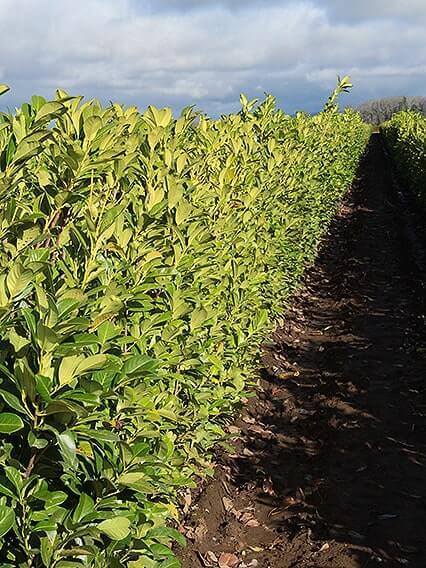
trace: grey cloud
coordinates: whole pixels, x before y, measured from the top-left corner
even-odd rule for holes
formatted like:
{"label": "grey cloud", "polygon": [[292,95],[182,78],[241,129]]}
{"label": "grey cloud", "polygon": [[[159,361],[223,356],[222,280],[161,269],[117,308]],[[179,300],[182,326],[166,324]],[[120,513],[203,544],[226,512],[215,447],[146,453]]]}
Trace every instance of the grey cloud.
{"label": "grey cloud", "polygon": [[398,18],[404,20],[426,20],[426,3],[422,0],[357,0],[356,2],[350,1],[348,2],[340,0],[319,0],[317,4],[324,7],[332,17],[335,16],[345,21]]}
{"label": "grey cloud", "polygon": [[[147,0],[64,0],[59,3],[49,0],[1,0],[0,47],[3,56],[0,65],[0,80],[11,84],[13,90],[0,101],[3,106],[20,103],[36,92],[50,96],[56,87],[107,101],[111,99],[144,107],[150,103],[178,108],[193,103],[211,113],[217,114],[237,108],[239,92],[246,92],[248,96],[261,96],[265,90],[276,95],[280,104],[288,111],[301,108],[313,111],[318,109],[334,85],[337,74],[352,73],[356,89],[347,102],[389,94],[421,94],[425,92],[424,72],[426,59],[422,21],[398,20],[396,2],[389,0],[387,16],[374,19],[357,19],[353,4],[328,0],[304,2],[237,0],[219,2],[179,0],[179,6],[186,5],[187,11],[178,10],[178,0],[162,0],[149,4]],[[415,0],[406,0],[406,5],[414,11],[420,7]],[[348,6],[345,18],[337,17],[342,5]],[[368,3],[374,13],[380,2],[372,0]],[[367,2],[362,0],[357,4],[367,6]]]}

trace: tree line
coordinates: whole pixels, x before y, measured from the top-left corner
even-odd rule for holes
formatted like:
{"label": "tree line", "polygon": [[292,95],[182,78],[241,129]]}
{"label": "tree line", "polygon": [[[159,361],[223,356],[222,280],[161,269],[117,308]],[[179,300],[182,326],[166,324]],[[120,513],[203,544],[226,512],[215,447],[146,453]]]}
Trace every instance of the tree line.
{"label": "tree line", "polygon": [[368,101],[358,106],[356,109],[361,115],[365,122],[377,125],[380,124],[389,119],[397,112],[405,110],[416,110],[426,116],[426,97],[420,96],[411,97],[401,96],[399,97],[391,97]]}

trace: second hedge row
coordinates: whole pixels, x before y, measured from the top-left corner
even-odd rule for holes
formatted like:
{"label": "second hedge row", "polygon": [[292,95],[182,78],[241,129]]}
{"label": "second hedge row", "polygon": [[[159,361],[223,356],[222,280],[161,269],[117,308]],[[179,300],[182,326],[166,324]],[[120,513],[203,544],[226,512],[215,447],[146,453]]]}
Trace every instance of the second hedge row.
{"label": "second hedge row", "polygon": [[387,145],[397,166],[399,174],[408,187],[413,190],[421,203],[426,207],[426,118],[419,113],[414,111],[404,111],[394,115],[391,119],[382,126],[382,131],[385,137]]}

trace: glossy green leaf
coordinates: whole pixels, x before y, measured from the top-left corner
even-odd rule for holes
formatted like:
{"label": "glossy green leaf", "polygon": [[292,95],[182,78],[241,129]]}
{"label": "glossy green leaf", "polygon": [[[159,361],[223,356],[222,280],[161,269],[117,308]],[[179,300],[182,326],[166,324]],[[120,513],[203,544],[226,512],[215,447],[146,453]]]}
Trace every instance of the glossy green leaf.
{"label": "glossy green leaf", "polygon": [[80,496],[78,504],[73,514],[73,522],[78,523],[84,519],[87,515],[94,511],[94,502],[92,498],[88,495],[83,492]]}
{"label": "glossy green leaf", "polygon": [[113,540],[122,540],[126,538],[130,533],[130,527],[131,523],[127,517],[118,516],[104,521],[97,525],[98,530],[105,534]]}
{"label": "glossy green leaf", "polygon": [[76,451],[76,447],[75,438],[71,431],[65,431],[60,434],[56,434],[57,439],[63,460],[66,466],[73,469],[77,466],[78,462]]}
{"label": "glossy green leaf", "polygon": [[4,434],[11,434],[20,430],[24,427],[23,420],[17,415],[12,413],[4,412],[0,414],[0,432]]}
{"label": "glossy green leaf", "polygon": [[61,115],[65,110],[65,108],[63,104],[59,102],[51,101],[53,102],[48,102],[43,105],[38,111],[35,117],[35,121],[39,121],[54,118]]}
{"label": "glossy green leaf", "polygon": [[29,270],[25,270],[21,264],[17,262],[12,267],[7,276],[6,281],[7,286],[10,296],[13,298],[17,296],[31,283],[33,278],[33,274]]}
{"label": "glossy green leaf", "polygon": [[15,521],[15,513],[13,509],[4,505],[0,505],[0,538],[2,538],[11,530],[14,525]]}
{"label": "glossy green leaf", "polygon": [[0,389],[0,396],[9,407],[23,414],[27,414],[26,410],[18,398],[13,394],[3,389]]}

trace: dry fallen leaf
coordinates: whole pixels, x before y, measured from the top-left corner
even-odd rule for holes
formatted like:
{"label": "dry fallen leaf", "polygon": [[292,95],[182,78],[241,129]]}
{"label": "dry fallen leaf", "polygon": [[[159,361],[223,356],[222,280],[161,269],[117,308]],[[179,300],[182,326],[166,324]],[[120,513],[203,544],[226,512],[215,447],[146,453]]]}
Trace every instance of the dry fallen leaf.
{"label": "dry fallen leaf", "polygon": [[218,564],[220,568],[234,568],[239,562],[239,561],[238,557],[233,554],[229,553],[222,553],[219,558]]}
{"label": "dry fallen leaf", "polygon": [[245,512],[239,516],[239,521],[245,525],[246,526],[251,527],[255,527],[260,526],[260,524],[255,518],[253,514],[249,512]]}
{"label": "dry fallen leaf", "polygon": [[250,450],[248,448],[244,448],[242,452],[243,455],[251,457],[252,456],[254,456],[254,453]]}
{"label": "dry fallen leaf", "polygon": [[217,557],[214,552],[210,551],[207,551],[204,556],[199,552],[198,551],[198,555],[204,567],[209,568],[213,567],[217,565]]}
{"label": "dry fallen leaf", "polygon": [[256,420],[252,417],[248,415],[246,415],[242,417],[242,420],[247,423],[252,424],[256,422]]}
{"label": "dry fallen leaf", "polygon": [[193,537],[197,542],[203,541],[208,532],[208,529],[206,521],[204,519],[200,519],[199,523],[197,527],[193,532]]}
{"label": "dry fallen leaf", "polygon": [[187,492],[184,496],[184,502],[183,513],[186,514],[187,514],[189,510],[192,503],[192,497],[190,492]]}
{"label": "dry fallen leaf", "polygon": [[251,527],[252,528],[260,526],[260,523],[254,518],[245,523],[245,526]]}
{"label": "dry fallen leaf", "polygon": [[228,511],[228,512],[233,510],[234,509],[233,502],[230,498],[226,497],[223,497],[222,500],[225,510]]}

